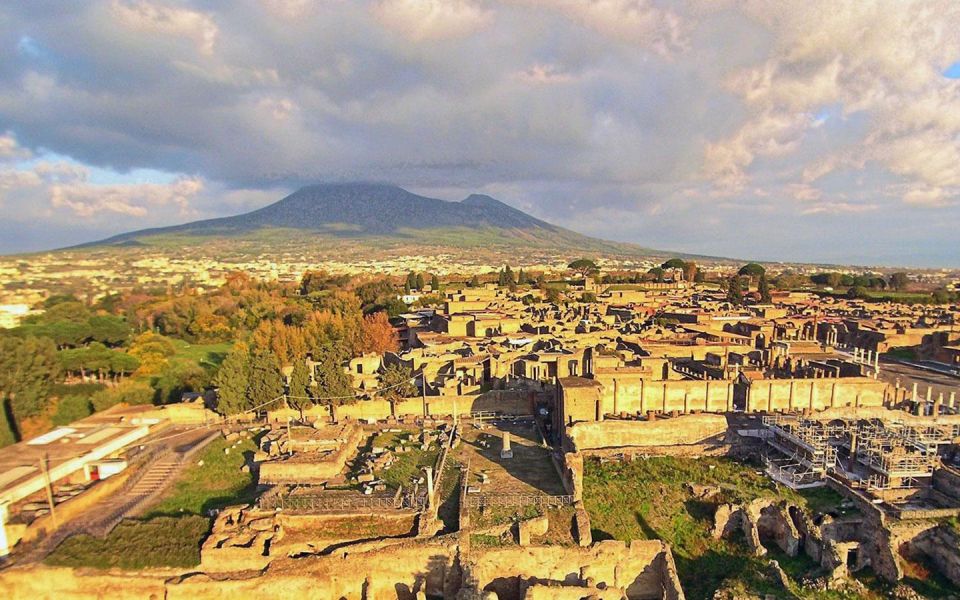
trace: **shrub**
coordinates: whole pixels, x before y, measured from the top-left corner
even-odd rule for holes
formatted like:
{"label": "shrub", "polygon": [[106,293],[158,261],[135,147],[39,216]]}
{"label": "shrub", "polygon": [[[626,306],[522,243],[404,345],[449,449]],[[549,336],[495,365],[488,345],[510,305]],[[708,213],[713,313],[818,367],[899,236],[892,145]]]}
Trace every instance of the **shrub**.
{"label": "shrub", "polygon": [[52,419],[53,424],[58,426],[63,425],[67,425],[88,416],[93,413],[93,406],[89,397],[81,395],[69,395],[62,398],[58,403],[56,412]]}

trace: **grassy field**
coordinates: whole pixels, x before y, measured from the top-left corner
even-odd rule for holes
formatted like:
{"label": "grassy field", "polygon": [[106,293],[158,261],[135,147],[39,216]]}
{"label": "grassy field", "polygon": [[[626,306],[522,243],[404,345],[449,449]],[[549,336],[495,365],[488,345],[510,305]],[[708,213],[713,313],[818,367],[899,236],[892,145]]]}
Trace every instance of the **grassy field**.
{"label": "grassy field", "polygon": [[[174,484],[165,498],[148,510],[148,515],[177,515],[185,513],[197,515],[205,515],[212,509],[218,509],[229,505],[250,502],[254,499],[255,487],[251,473],[239,470],[245,461],[245,457],[256,450],[256,442],[250,439],[242,440],[238,447],[232,448],[233,443],[220,438],[213,442],[192,459],[193,463],[185,470]],[[224,453],[225,448],[231,448],[229,454]]]}
{"label": "grassy field", "polygon": [[87,535],[81,535],[70,537],[58,546],[45,562],[53,566],[90,567],[102,569],[117,568],[133,570],[155,567],[193,567],[200,563],[200,543],[211,527],[208,518],[197,516],[183,517],[160,517],[143,521],[133,520],[124,521],[103,539]]}
{"label": "grassy field", "polygon": [[[664,457],[621,463],[601,464],[595,460],[586,461],[584,480],[585,505],[590,515],[594,540],[615,539],[626,541],[638,539],[661,539],[671,543],[680,579],[689,600],[709,599],[720,588],[767,593],[784,593],[767,566],[767,560],[751,557],[740,539],[716,540],[711,537],[714,503],[697,499],[684,487],[687,482],[720,486],[721,498],[716,501],[742,503],[758,498],[784,499],[815,511],[836,508],[841,498],[833,492],[822,489],[801,494],[775,484],[755,468],[727,459],[688,459]],[[836,592],[814,596],[796,586],[789,591],[797,598],[839,599],[850,597]],[[793,575],[797,577],[815,569],[816,565],[797,558]]]}
{"label": "grassy field", "polygon": [[223,361],[233,344],[227,342],[208,344],[193,344],[174,338],[170,338],[176,349],[176,353],[173,358],[192,361],[208,371],[215,371]]}

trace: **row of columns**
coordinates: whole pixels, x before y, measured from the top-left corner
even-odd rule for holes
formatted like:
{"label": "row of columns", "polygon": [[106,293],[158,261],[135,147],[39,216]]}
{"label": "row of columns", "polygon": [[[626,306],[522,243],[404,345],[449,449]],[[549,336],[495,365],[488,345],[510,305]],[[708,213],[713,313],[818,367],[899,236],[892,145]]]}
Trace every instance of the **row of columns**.
{"label": "row of columns", "polygon": [[[960,403],[957,398],[956,392],[951,391],[945,402],[945,396],[943,392],[939,392],[935,401],[933,398],[933,391],[931,386],[927,386],[925,396],[922,401],[918,394],[918,384],[913,381],[910,393],[910,401],[913,406],[915,414],[922,416],[932,415],[937,416],[943,413],[943,407],[946,406],[953,409],[954,413],[960,414]],[[899,379],[895,385],[895,399],[899,400],[901,387]],[[903,390],[904,401],[906,398],[906,389]]]}
{"label": "row of columns", "polygon": [[879,372],[879,357],[880,353],[879,351],[875,352],[871,350],[858,348],[859,347],[853,347],[852,351],[853,351],[854,362],[865,364],[868,366],[872,366],[875,370]]}

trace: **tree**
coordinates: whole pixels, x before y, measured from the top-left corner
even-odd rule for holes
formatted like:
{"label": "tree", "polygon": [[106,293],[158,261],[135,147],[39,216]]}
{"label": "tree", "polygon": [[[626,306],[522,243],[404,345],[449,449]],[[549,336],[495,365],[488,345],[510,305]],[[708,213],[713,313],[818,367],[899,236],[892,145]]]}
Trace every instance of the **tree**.
{"label": "tree", "polygon": [[469,281],[467,285],[467,286],[472,288],[479,287],[480,283],[479,279],[477,275],[474,275]]}
{"label": "tree", "polygon": [[758,286],[758,290],[760,295],[760,301],[763,303],[768,304],[772,302],[769,283],[765,274],[762,274],[760,278]]}
{"label": "tree", "polygon": [[7,402],[17,425],[21,423],[23,419],[41,414],[50,406],[50,389],[59,376],[61,369],[54,344],[50,339],[29,336],[22,339],[11,337],[0,338],[0,403]]}
{"label": "tree", "polygon": [[361,327],[359,350],[363,353],[371,353],[382,354],[386,352],[396,352],[399,348],[399,337],[397,331],[390,323],[386,312],[378,312],[364,317]]}
{"label": "tree", "polygon": [[554,287],[549,287],[544,290],[544,295],[546,302],[553,304],[560,304],[562,297],[560,290]]}
{"label": "tree", "polygon": [[17,437],[13,422],[12,416],[10,413],[8,404],[4,399],[0,398],[0,448],[17,442]]}
{"label": "tree", "polygon": [[431,288],[433,292],[438,292],[441,286],[439,278],[436,274],[431,274]]}
{"label": "tree", "polygon": [[303,419],[303,411],[314,405],[313,397],[309,395],[310,378],[308,368],[305,360],[298,360],[293,365],[288,388],[287,405],[299,411],[301,422]]}
{"label": "tree", "polygon": [[206,371],[194,362],[178,360],[169,363],[156,377],[152,378],[151,383],[156,392],[155,404],[166,404],[179,402],[185,392],[197,392],[202,391],[208,379]]}
{"label": "tree", "polygon": [[699,269],[695,262],[685,262],[683,269],[683,276],[685,281],[694,282],[697,280],[697,276],[699,273]]}
{"label": "tree", "polygon": [[737,274],[729,279],[727,291],[727,299],[731,304],[738,305],[742,304],[743,300],[743,296],[740,278]]}
{"label": "tree", "polygon": [[[60,426],[67,425],[93,414],[93,406],[89,397],[79,395],[69,395],[62,398],[58,403],[56,412],[52,419],[53,425]],[[0,432],[0,437],[2,437],[2,432]]]}
{"label": "tree", "polygon": [[585,258],[581,258],[576,260],[575,260],[568,264],[568,268],[576,273],[582,278],[586,278],[599,272],[599,268],[593,260]]}
{"label": "tree", "polygon": [[665,273],[664,269],[661,267],[654,267],[648,270],[648,275],[652,275],[656,282],[661,283],[664,281],[664,277]]}
{"label": "tree", "polygon": [[249,377],[247,389],[247,400],[248,404],[245,408],[249,410],[255,407],[260,407],[284,395],[284,385],[280,369],[280,364],[275,355],[268,351],[259,351],[251,355],[250,360]]}
{"label": "tree", "polygon": [[391,364],[385,368],[380,377],[381,387],[384,391],[382,397],[392,402],[394,402],[400,399],[415,396],[418,391],[412,382],[413,378],[412,370],[399,364]]}
{"label": "tree", "polygon": [[701,283],[705,282],[705,274],[702,270],[698,269],[697,270],[693,280],[696,283]]}
{"label": "tree", "polygon": [[737,275],[743,276],[747,276],[753,278],[758,278],[765,274],[765,268],[760,265],[756,263],[748,263],[740,268]]}
{"label": "tree", "polygon": [[417,273],[410,271],[407,276],[405,286],[405,291],[409,292],[414,289],[418,289],[417,286]]}
{"label": "tree", "polygon": [[249,385],[250,370],[249,360],[250,362],[249,350],[246,344],[238,341],[232,348],[224,360],[214,380],[214,385],[218,387],[218,411],[225,415],[233,415],[243,412],[252,406],[248,403],[247,392]]}
{"label": "tree", "polygon": [[909,281],[907,273],[903,272],[894,272],[890,277],[890,286],[895,290],[900,291],[904,290],[907,286]]}
{"label": "tree", "polygon": [[149,385],[141,381],[127,381],[117,386],[96,392],[90,399],[91,405],[96,413],[121,403],[129,405],[148,405],[152,403],[156,395],[156,391]]}
{"label": "tree", "polygon": [[99,315],[89,318],[90,335],[91,339],[101,342],[108,346],[117,346],[122,344],[130,337],[131,329],[125,320],[111,315]]}
{"label": "tree", "polygon": [[597,302],[597,297],[595,293],[591,292],[584,292],[581,297],[581,302],[586,303],[593,303]]}
{"label": "tree", "polygon": [[542,290],[546,287],[547,281],[545,275],[541,272],[537,277],[535,282],[536,288]]}
{"label": "tree", "polygon": [[425,283],[424,278],[422,274],[418,273],[415,279],[415,288],[419,291],[425,287]]}
{"label": "tree", "polygon": [[862,286],[853,286],[848,289],[846,294],[848,298],[855,299],[862,299],[868,297],[867,290]]}
{"label": "tree", "polygon": [[315,404],[330,406],[337,406],[342,404],[351,403],[354,399],[354,395],[351,378],[344,370],[336,353],[332,351],[321,352],[314,370],[316,386],[312,388]]}
{"label": "tree", "polygon": [[684,269],[686,265],[685,261],[678,258],[672,258],[662,264],[661,268],[665,270],[676,269]]}

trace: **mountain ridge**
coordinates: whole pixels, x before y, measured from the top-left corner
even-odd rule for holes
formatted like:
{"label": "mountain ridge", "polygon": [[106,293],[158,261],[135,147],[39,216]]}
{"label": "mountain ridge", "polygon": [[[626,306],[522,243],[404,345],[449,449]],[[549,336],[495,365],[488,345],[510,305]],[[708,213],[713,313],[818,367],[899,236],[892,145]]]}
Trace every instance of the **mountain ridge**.
{"label": "mountain ridge", "polygon": [[564,249],[573,252],[604,252],[635,255],[668,253],[631,244],[593,238],[539,219],[490,196],[482,194],[471,194],[458,203],[414,194],[396,185],[360,182],[356,183],[323,183],[306,186],[267,206],[243,214],[196,221],[178,225],[137,230],[81,245],[77,247],[114,246],[149,243],[150,238],[160,236],[240,237],[268,229],[288,229],[341,238],[416,240],[428,245],[433,240],[442,240],[447,244],[460,233],[466,245],[484,245],[484,240],[499,246],[515,244],[519,246]]}

